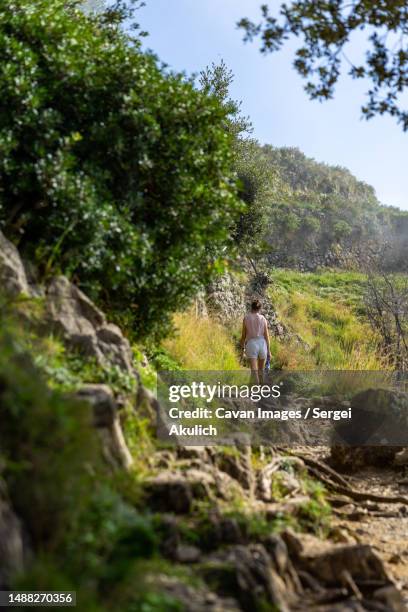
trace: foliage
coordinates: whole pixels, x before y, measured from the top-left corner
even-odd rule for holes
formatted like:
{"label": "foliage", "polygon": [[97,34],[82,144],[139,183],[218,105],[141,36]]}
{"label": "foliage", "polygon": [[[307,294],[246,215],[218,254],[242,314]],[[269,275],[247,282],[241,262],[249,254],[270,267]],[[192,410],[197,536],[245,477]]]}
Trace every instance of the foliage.
{"label": "foliage", "polygon": [[305,343],[294,342],[283,345],[275,341],[271,342],[271,352],[275,367],[298,370],[321,369],[360,370],[382,370],[386,366],[379,353],[379,338],[368,326],[363,306],[363,297],[365,276],[360,273],[327,271],[323,273],[302,273],[286,270],[278,270],[273,273],[273,285],[270,291],[270,296],[277,310],[279,318]]}
{"label": "foliage", "polygon": [[[408,26],[408,10],[405,0],[381,3],[360,0],[350,3],[345,0],[295,0],[280,4],[277,17],[273,14],[267,4],[261,5],[262,17],[260,23],[255,23],[246,18],[240,19],[239,26],[245,30],[245,40],[261,36],[263,53],[276,52],[293,36],[302,40],[296,51],[294,65],[298,73],[308,81],[305,88],[312,99],[324,100],[332,97],[344,63],[348,64],[348,74],[357,79],[369,80],[368,101],[362,108],[363,115],[368,119],[378,114],[386,113],[397,118],[404,130],[408,130],[408,111],[404,109],[402,96],[408,83],[408,54],[406,37]],[[365,30],[367,47],[364,59],[352,63],[345,53],[345,49],[356,33]]]}
{"label": "foliage", "polygon": [[205,93],[212,93],[218,98],[228,115],[225,128],[233,137],[234,165],[239,181],[239,196],[246,206],[237,220],[230,229],[232,237],[241,254],[253,258],[263,252],[266,223],[267,201],[274,188],[274,181],[276,177],[264,157],[256,141],[250,137],[252,126],[248,118],[241,115],[241,103],[229,98],[229,91],[234,79],[233,74],[222,59],[220,64],[213,64],[200,73],[200,85]]}
{"label": "foliage", "polygon": [[271,200],[276,193],[279,182],[277,172],[271,167],[257,143],[253,140],[239,142],[236,148],[236,169],[240,182],[239,195],[248,207],[241,215],[232,229],[232,234],[241,254],[253,259],[261,256],[268,246],[266,241],[269,222],[270,206]]}
{"label": "foliage", "polygon": [[311,254],[323,262],[329,256],[332,264],[348,259],[350,265],[355,266],[361,252],[376,248],[387,240],[392,240],[395,234],[394,223],[395,210],[380,205],[372,187],[358,180],[345,168],[323,164],[307,157],[296,148],[275,148],[267,144],[262,151],[268,163],[280,179],[280,184],[270,200],[267,236],[271,261],[288,266],[308,265],[313,266]]}
{"label": "foliage", "polygon": [[[143,609],[155,611],[179,610],[179,605],[155,587],[154,581],[164,573],[175,576],[178,567],[168,567],[159,557],[157,534],[150,516],[141,509],[141,498],[131,494],[136,482],[133,474],[112,476],[103,463],[92,422],[90,406],[69,398],[66,393],[48,388],[42,371],[34,365],[21,337],[21,328],[0,313],[0,417],[1,477],[6,485],[14,509],[24,525],[34,556],[26,572],[16,577],[11,587],[26,590],[76,590],[79,609],[100,612],[117,609],[119,599],[120,609],[126,612]],[[142,421],[134,419],[138,427],[128,432],[136,462],[143,451],[152,454],[152,442]],[[147,570],[152,581],[146,582]]]}
{"label": "foliage", "polygon": [[195,370],[241,370],[235,345],[228,330],[211,318],[198,318],[190,311],[175,315],[174,319],[175,331],[174,335],[165,341],[164,346],[169,353],[184,369]]}
{"label": "foliage", "polygon": [[97,16],[83,15],[74,1],[58,0],[14,0],[0,6],[0,52],[3,59],[0,70],[1,99],[0,104],[0,221],[5,233],[16,241],[24,255],[39,261],[44,272],[60,269],[78,281],[88,294],[110,309],[141,337],[165,328],[171,312],[186,303],[217,266],[220,245],[225,245],[229,228],[241,205],[236,197],[232,169],[231,136],[224,130],[228,112],[215,97],[199,91],[182,75],[166,73],[152,56],[141,52],[139,42]]}
{"label": "foliage", "polygon": [[248,117],[244,117],[241,113],[241,103],[230,98],[230,87],[234,80],[234,75],[223,60],[218,64],[213,63],[200,72],[199,83],[202,91],[207,95],[212,95],[217,98],[226,111],[227,120],[225,124],[227,131],[231,133],[236,140],[252,132],[252,125]]}
{"label": "foliage", "polygon": [[383,350],[392,365],[398,370],[405,371],[408,366],[408,280],[406,276],[391,275],[385,272],[373,272],[368,275],[365,285],[364,300],[367,317],[374,332],[379,334]]}

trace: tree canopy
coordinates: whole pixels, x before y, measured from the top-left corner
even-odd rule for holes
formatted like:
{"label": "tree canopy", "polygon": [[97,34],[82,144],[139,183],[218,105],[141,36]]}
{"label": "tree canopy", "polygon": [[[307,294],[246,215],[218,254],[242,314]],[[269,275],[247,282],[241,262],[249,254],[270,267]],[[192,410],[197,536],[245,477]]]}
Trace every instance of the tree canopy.
{"label": "tree canopy", "polygon": [[[353,78],[368,80],[367,102],[361,107],[364,117],[371,118],[377,114],[388,114],[396,118],[404,130],[408,130],[408,109],[404,108],[402,96],[408,84],[408,49],[407,45],[408,23],[408,6],[406,0],[384,0],[375,2],[364,0],[297,0],[282,4],[277,11],[272,11],[266,3],[261,6],[261,20],[257,23],[247,18],[240,19],[239,26],[245,30],[245,40],[261,37],[261,52],[266,53],[278,51],[292,36],[301,40],[295,54],[294,67],[306,81],[305,89],[312,99],[322,100],[332,97],[343,66]],[[346,55],[347,46],[355,34],[363,31],[366,35],[366,57],[354,60]]]}
{"label": "tree canopy", "polygon": [[225,128],[229,112],[214,94],[198,90],[186,76],[166,72],[153,56],[141,52],[139,42],[116,27],[112,16],[85,15],[76,0],[15,0],[0,5],[0,89],[0,226],[17,243],[24,254],[38,262],[44,272],[59,270],[71,276],[92,296],[110,307],[119,318],[125,316],[140,338],[163,328],[172,311],[183,306],[217,266],[218,257],[229,236],[229,229],[242,205],[236,194],[231,136]]}

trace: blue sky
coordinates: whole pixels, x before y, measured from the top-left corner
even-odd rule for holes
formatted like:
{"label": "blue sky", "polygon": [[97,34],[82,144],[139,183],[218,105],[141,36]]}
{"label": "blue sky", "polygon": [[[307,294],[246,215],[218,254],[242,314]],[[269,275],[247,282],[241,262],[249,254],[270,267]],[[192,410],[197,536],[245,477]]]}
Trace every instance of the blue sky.
{"label": "blue sky", "polygon": [[[367,122],[361,118],[360,107],[364,100],[365,84],[354,81],[345,76],[338,85],[334,100],[322,103],[309,100],[303,89],[303,82],[292,67],[293,46],[273,55],[263,56],[259,53],[259,43],[243,44],[241,31],[236,28],[237,19],[245,16],[258,18],[261,0],[147,0],[147,5],[138,14],[138,21],[150,34],[143,44],[152,50],[173,69],[197,73],[207,65],[223,59],[236,76],[231,92],[233,97],[242,101],[243,112],[251,117],[255,137],[262,143],[269,143],[276,146],[296,146],[309,156],[319,161],[347,167],[361,180],[373,185],[381,202],[408,210],[407,161],[408,133],[404,133],[390,117],[378,117]],[[362,42],[353,44],[352,52],[361,56],[364,47]]]}

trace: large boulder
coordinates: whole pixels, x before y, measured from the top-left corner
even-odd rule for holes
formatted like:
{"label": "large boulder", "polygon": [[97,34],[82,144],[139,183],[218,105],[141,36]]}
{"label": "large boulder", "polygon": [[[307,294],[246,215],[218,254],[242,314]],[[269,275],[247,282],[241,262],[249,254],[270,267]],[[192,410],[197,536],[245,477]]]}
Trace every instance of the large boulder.
{"label": "large boulder", "polygon": [[28,297],[31,293],[24,266],[17,249],[10,241],[6,239],[0,231],[0,284],[3,291],[9,296],[13,298],[17,297],[22,294]]}
{"label": "large boulder", "polygon": [[132,364],[132,356],[129,343],[117,326],[107,322],[106,318],[103,312],[99,310],[91,300],[65,277],[60,276],[53,279],[47,288],[46,313],[47,323],[49,327],[62,337],[68,345],[80,351],[88,357],[94,357],[99,364],[104,365],[108,364],[117,366],[130,375],[135,373]]}
{"label": "large boulder", "polygon": [[89,384],[84,386],[76,393],[76,397],[81,400],[90,403],[93,409],[93,414],[94,424],[100,437],[102,444],[102,450],[105,460],[114,468],[119,468],[129,469],[133,464],[132,456],[127,446],[124,436],[118,412],[118,407],[112,392],[109,386],[101,384]]}
{"label": "large boulder", "polygon": [[335,426],[333,433],[331,455],[331,462],[337,469],[345,471],[355,471],[366,466],[382,466],[392,463],[396,454],[408,445],[408,393],[381,388],[377,389],[372,388],[360,392],[353,397],[351,401],[352,420],[340,422]]}

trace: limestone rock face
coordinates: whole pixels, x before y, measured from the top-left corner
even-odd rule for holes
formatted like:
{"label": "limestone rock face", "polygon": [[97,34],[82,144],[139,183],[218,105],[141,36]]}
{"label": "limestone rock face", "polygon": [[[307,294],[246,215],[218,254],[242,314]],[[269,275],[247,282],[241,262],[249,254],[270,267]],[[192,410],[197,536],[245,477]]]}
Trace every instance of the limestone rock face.
{"label": "limestone rock face", "polygon": [[246,307],[244,289],[229,273],[225,273],[224,275],[214,280],[207,289],[206,304],[208,311],[211,315],[223,322],[234,322],[245,314]]}
{"label": "limestone rock face", "polygon": [[24,266],[17,249],[10,241],[6,239],[0,231],[0,283],[1,287],[10,297],[14,298],[22,294],[29,296],[31,293],[27,278],[26,272]]}
{"label": "limestone rock face", "polygon": [[62,336],[68,345],[79,350],[89,357],[94,357],[99,364],[105,364],[116,365],[129,374],[134,373],[130,345],[118,327],[107,322],[105,315],[97,308],[89,298],[65,277],[60,276],[53,279],[47,288],[47,300],[46,304],[48,324],[54,331]]}
{"label": "limestone rock face", "polygon": [[246,310],[249,311],[252,300],[260,300],[262,304],[262,314],[266,317],[271,335],[281,339],[289,338],[289,332],[279,320],[273,304],[267,296],[266,291],[271,281],[265,273],[259,273],[253,276],[252,276],[246,288]]}

